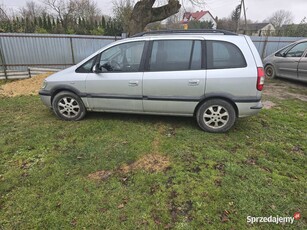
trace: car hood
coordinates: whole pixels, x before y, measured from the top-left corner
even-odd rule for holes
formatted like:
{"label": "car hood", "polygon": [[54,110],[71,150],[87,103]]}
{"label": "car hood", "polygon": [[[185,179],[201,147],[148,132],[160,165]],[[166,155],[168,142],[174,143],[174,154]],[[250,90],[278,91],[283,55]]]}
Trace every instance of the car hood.
{"label": "car hood", "polygon": [[68,68],[55,73],[46,78],[45,80],[51,82],[51,81],[55,81],[64,80],[65,79],[65,75],[70,74],[74,72],[75,72],[76,66],[73,66]]}
{"label": "car hood", "polygon": [[263,63],[264,65],[271,62],[275,55],[275,53],[271,54],[264,58]]}

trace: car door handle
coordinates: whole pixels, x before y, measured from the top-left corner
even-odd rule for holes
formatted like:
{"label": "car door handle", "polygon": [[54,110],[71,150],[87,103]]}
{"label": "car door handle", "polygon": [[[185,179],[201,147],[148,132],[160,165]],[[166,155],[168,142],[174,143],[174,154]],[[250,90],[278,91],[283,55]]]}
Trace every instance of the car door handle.
{"label": "car door handle", "polygon": [[198,86],[200,82],[200,80],[189,80],[188,85],[191,86]]}
{"label": "car door handle", "polygon": [[134,87],[139,85],[139,81],[129,81],[129,86]]}

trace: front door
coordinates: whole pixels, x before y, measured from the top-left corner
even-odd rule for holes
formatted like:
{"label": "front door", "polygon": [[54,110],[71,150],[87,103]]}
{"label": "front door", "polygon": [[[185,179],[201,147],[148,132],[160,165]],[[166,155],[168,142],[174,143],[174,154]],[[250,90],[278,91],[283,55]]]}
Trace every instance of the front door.
{"label": "front door", "polygon": [[301,59],[298,66],[298,75],[299,79],[307,82],[307,51],[306,51],[304,56]]}
{"label": "front door", "polygon": [[86,91],[90,108],[95,111],[110,111],[141,112],[143,111],[142,98],[142,83],[143,73],[140,69],[141,65],[141,61],[145,43],[142,41],[137,42],[133,42],[117,45],[102,52],[98,59],[100,63],[95,67],[100,70],[99,73],[89,73],[86,82]]}
{"label": "front door", "polygon": [[179,39],[177,40],[156,40],[152,42],[146,71],[145,71],[143,79],[143,99],[144,112],[163,114],[173,114],[192,115],[197,104],[201,96],[204,95],[206,71],[202,67],[202,40],[188,40]]}
{"label": "front door", "polygon": [[303,42],[298,44],[293,47],[288,51],[287,52],[284,57],[280,58],[277,64],[278,67],[279,65],[279,72],[281,77],[286,77],[296,79],[298,78],[298,66],[302,56],[303,56],[305,49],[306,51],[307,46],[307,42]]}

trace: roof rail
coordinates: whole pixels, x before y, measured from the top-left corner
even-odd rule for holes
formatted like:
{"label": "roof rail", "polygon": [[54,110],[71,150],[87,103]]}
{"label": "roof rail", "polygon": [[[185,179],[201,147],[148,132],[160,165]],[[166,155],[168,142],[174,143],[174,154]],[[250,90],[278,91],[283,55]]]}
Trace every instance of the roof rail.
{"label": "roof rail", "polygon": [[133,37],[139,37],[147,35],[151,35],[170,34],[214,34],[233,35],[238,35],[236,33],[224,30],[216,29],[191,29],[187,30],[160,30],[154,31],[142,32],[132,36]]}

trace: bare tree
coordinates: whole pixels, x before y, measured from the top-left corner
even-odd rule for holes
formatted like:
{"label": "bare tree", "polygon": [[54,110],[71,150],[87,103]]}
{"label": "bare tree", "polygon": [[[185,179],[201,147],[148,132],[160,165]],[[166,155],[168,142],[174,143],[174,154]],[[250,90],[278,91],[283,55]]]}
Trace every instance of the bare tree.
{"label": "bare tree", "polygon": [[60,0],[42,0],[42,1],[47,7],[50,11],[54,13],[56,17],[60,19],[61,22],[63,22],[65,17],[67,17],[70,13],[69,7],[66,1]]}
{"label": "bare tree", "polygon": [[97,16],[101,14],[101,12],[97,5],[97,3],[89,0],[70,0],[69,3],[69,7],[71,11],[73,17],[76,18],[89,19]]}
{"label": "bare tree", "polygon": [[270,17],[266,20],[269,22],[276,28],[279,28],[283,25],[290,24],[293,22],[293,15],[290,11],[282,10],[278,10]]}
{"label": "bare tree", "polygon": [[97,5],[97,3],[91,0],[42,0],[42,1],[60,20],[64,20],[65,17],[69,17],[87,19],[97,16],[101,14],[101,12]]}
{"label": "bare tree", "polygon": [[165,3],[166,4],[156,7],[153,5],[157,4],[158,0],[139,0],[135,5],[132,11],[130,19],[129,28],[129,32],[131,36],[139,32],[143,31],[143,30],[147,24],[158,21],[161,21],[179,12],[181,7],[184,2],[188,2],[198,5],[206,1],[200,0],[169,0],[161,1],[161,4]]}
{"label": "bare tree", "polygon": [[91,0],[42,0],[42,2],[46,5],[49,10],[55,14],[55,17],[59,19],[65,30],[66,29],[67,29],[70,25],[74,23],[79,19],[85,20],[97,18],[97,17],[100,13],[100,11],[96,3]]}
{"label": "bare tree", "polygon": [[31,19],[29,20],[34,20],[34,18],[41,16],[45,14],[46,16],[46,8],[40,5],[33,1],[27,1],[25,6],[19,9],[21,17]]}
{"label": "bare tree", "polygon": [[5,6],[1,5],[0,6],[0,21],[6,21],[10,19],[6,9]]}
{"label": "bare tree", "polygon": [[123,27],[124,32],[128,32],[129,30],[129,28],[130,18],[133,10],[134,2],[133,0],[113,0],[113,11],[115,18]]}
{"label": "bare tree", "polygon": [[183,9],[183,7],[182,7],[177,14],[175,14],[167,18],[166,23],[167,25],[171,27],[174,26],[176,28],[178,28],[178,24],[180,24],[180,23],[183,19],[183,18],[185,11],[190,12],[190,9]]}

